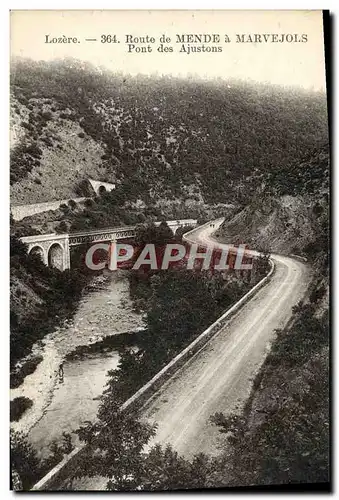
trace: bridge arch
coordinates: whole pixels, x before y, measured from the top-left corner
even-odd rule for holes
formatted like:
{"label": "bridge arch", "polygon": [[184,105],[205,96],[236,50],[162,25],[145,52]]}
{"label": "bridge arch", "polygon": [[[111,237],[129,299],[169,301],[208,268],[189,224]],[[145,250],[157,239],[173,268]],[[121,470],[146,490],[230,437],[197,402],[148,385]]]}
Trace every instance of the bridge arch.
{"label": "bridge arch", "polygon": [[59,243],[58,242],[54,242],[49,246],[48,251],[48,264],[50,267],[54,267],[60,270],[64,270],[64,250],[63,246]]}
{"label": "bridge arch", "polygon": [[33,255],[38,255],[41,259],[44,264],[46,264],[46,259],[45,252],[42,246],[38,245],[34,245],[29,249],[28,254]]}

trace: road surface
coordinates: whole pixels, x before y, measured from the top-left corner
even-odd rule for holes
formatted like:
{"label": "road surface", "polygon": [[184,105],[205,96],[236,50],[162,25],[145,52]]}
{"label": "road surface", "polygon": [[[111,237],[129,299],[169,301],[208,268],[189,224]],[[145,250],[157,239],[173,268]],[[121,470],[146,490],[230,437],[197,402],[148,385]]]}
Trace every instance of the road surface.
{"label": "road surface", "polygon": [[[180,453],[189,458],[199,451],[217,455],[220,435],[216,427],[209,422],[209,417],[216,412],[230,413],[241,410],[250,393],[252,382],[265,358],[274,335],[275,329],[284,327],[291,316],[292,307],[304,296],[309,280],[308,267],[303,263],[285,256],[271,255],[276,267],[270,282],[266,285],[246,304],[229,321],[215,336],[168,381],[160,389],[146,404],[142,410],[142,419],[159,424],[157,433],[151,444],[158,443],[164,444],[169,443]],[[217,220],[213,229],[210,226],[199,228],[189,237],[197,243],[214,244],[221,248],[227,246],[213,240],[211,235],[222,222],[222,218]]]}

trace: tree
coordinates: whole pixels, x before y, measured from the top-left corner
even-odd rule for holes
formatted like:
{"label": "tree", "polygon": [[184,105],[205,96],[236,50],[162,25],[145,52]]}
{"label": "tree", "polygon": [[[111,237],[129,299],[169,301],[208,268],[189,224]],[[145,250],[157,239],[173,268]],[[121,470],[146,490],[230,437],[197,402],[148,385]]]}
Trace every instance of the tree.
{"label": "tree", "polygon": [[125,491],[137,489],[142,482],[143,462],[144,455],[143,448],[155,433],[155,427],[148,424],[139,422],[132,414],[120,412],[116,401],[111,395],[106,393],[102,400],[98,414],[98,421],[94,424],[88,423],[80,428],[77,432],[80,440],[86,443],[85,456],[81,462],[85,462],[85,469],[77,469],[74,473],[74,477],[102,475],[108,479],[107,489]]}
{"label": "tree", "polygon": [[26,410],[30,408],[33,404],[32,400],[26,397],[22,396],[14,398],[15,399],[11,401],[10,406],[10,420],[13,421],[18,421]]}
{"label": "tree", "polygon": [[69,229],[67,222],[64,220],[62,220],[56,228],[56,231],[59,233],[67,233]]}
{"label": "tree", "polygon": [[191,461],[185,459],[169,446],[164,449],[158,444],[146,451],[146,446],[151,438],[155,435],[156,427],[146,423],[142,423],[129,411],[120,412],[114,398],[111,393],[106,392],[101,404],[98,415],[99,421],[93,425],[89,423],[78,430],[79,438],[87,444],[79,464],[73,472],[73,478],[102,476],[107,478],[106,489],[111,491],[156,490],[165,490],[186,489],[204,487],[211,470],[211,461],[205,456],[201,454],[195,457]]}
{"label": "tree", "polygon": [[77,203],[72,199],[71,198],[68,202],[68,206],[69,206],[71,210],[75,210],[77,207]]}
{"label": "tree", "polygon": [[267,249],[259,254],[259,256],[254,259],[253,260],[253,264],[255,276],[259,278],[266,276],[268,274],[270,267],[270,253]]}
{"label": "tree", "polygon": [[158,227],[155,223],[151,223],[144,225],[141,224],[137,226],[135,239],[137,244],[144,245],[150,243],[162,245],[168,242],[173,241],[173,234],[166,221],[162,221]]}
{"label": "tree", "polygon": [[21,485],[23,490],[28,490],[35,484],[37,477],[37,472],[40,468],[39,460],[35,451],[32,446],[28,441],[26,436],[22,433],[11,430],[10,436],[11,446],[11,462],[12,470],[15,470],[20,479]]}

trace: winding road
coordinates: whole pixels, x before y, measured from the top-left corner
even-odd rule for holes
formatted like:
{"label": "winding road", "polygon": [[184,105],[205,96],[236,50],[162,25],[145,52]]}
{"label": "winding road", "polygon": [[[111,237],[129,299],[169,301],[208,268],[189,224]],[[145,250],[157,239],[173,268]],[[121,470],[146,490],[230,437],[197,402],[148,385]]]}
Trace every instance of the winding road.
{"label": "winding road", "polygon": [[[209,340],[207,344],[181,367],[144,406],[141,413],[143,419],[158,424],[158,430],[150,446],[156,443],[170,443],[177,451],[185,456],[190,457],[199,452],[205,452],[212,455],[218,454],[218,442],[220,434],[215,426],[209,422],[209,417],[216,412],[227,414],[240,411],[245,403],[250,393],[252,382],[267,354],[276,329],[284,327],[291,316],[292,308],[304,296],[309,280],[309,270],[305,264],[295,259],[273,254],[272,259],[275,265],[275,271],[270,281],[232,317],[220,331]],[[190,234],[190,241],[220,248],[228,246],[213,239],[212,234],[224,219],[218,219],[214,224],[214,229],[209,225],[200,227]]]}
{"label": "winding road", "polygon": [[[140,415],[142,420],[158,424],[156,435],[146,447],[149,448],[156,443],[172,445],[177,452],[188,458],[199,452],[204,452],[211,455],[217,455],[220,436],[218,429],[210,421],[210,416],[218,412],[229,414],[241,411],[250,394],[253,380],[268,353],[276,329],[283,328],[291,317],[292,309],[305,294],[310,278],[309,268],[304,263],[286,256],[271,254],[275,265],[274,272],[269,281],[231,317],[225,325],[168,380],[161,387],[141,408]],[[223,248],[229,247],[215,240],[212,235],[222,223],[224,219],[218,219],[210,224],[205,224],[188,233],[190,242]],[[73,483],[73,490],[104,490],[108,478],[96,477],[94,478],[81,478]],[[250,251],[255,256],[258,252]],[[35,489],[45,489],[39,486]]]}

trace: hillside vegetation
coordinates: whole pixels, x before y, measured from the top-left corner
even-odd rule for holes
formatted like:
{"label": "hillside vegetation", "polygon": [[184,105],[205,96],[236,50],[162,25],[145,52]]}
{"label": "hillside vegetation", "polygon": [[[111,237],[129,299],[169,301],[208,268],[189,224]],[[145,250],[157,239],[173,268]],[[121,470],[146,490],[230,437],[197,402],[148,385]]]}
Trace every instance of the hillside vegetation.
{"label": "hillside vegetation", "polygon": [[[47,268],[37,255],[27,255],[25,245],[12,235],[10,243],[11,258],[10,263],[11,274],[10,279],[11,318],[11,335],[10,339],[11,355],[11,366],[13,367],[18,360],[28,354],[33,343],[40,339],[73,311],[77,301],[86,282],[86,276],[82,273],[77,273],[75,269],[62,272],[54,268]],[[26,365],[24,369],[26,375],[34,371],[35,366],[31,368]],[[20,377],[14,385],[22,381]]]}
{"label": "hillside vegetation", "polygon": [[[83,476],[96,475],[102,471],[119,480],[115,485],[110,481],[108,489],[167,489],[232,485],[277,484],[328,480],[328,262],[329,210],[328,204],[329,162],[326,100],[323,94],[234,81],[181,79],[168,77],[127,76],[106,71],[75,60],[40,62],[18,59],[12,63],[11,92],[11,203],[20,204],[88,196],[85,180],[89,177],[117,183],[117,190],[87,201],[80,207],[71,202],[53,213],[33,217],[19,224],[12,223],[11,256],[11,345],[12,365],[28,353],[33,343],[75,306],[86,280],[79,271],[60,272],[44,266],[36,256],[29,256],[16,236],[33,232],[67,231],[197,215],[199,219],[228,215],[217,236],[234,244],[242,242],[258,249],[305,255],[316,271],[307,298],[294,309],[293,323],[278,332],[270,353],[255,380],[251,397],[243,414],[226,419],[221,413],[213,418],[227,438],[218,458],[195,457],[191,462],[185,461],[172,450],[153,449],[146,460],[142,451],[153,431],[146,425],[120,417],[117,411],[117,395],[126,397],[144,382],[138,357],[145,356],[149,378],[188,341],[198,325],[205,326],[248,288],[232,285],[226,293],[220,280],[202,283],[200,278],[179,276],[176,289],[172,276],[154,276],[149,284],[132,280],[132,291],[139,304],[147,304],[148,340],[140,355],[125,351],[120,368],[111,374],[111,383],[103,399],[99,415],[101,421],[79,431],[80,438],[89,443],[90,455]],[[27,463],[36,463],[19,439],[20,459],[15,467],[25,478]],[[197,303],[184,299],[184,295],[195,298],[198,286],[202,294]],[[169,319],[174,310],[178,327],[175,332]],[[14,385],[20,384],[24,375],[15,373]],[[35,369],[34,364],[24,368],[25,375]],[[29,477],[27,484],[31,486],[36,478]],[[184,328],[188,338],[181,338]],[[227,204],[234,204],[228,213]]]}
{"label": "hillside vegetation", "polygon": [[[216,488],[225,485],[234,486],[295,484],[300,483],[327,483],[330,479],[330,455],[329,378],[330,374],[329,361],[329,333],[328,288],[315,280],[311,286],[309,296],[294,308],[293,322],[290,326],[278,331],[270,352],[254,381],[252,392],[243,413],[226,417],[222,414],[216,414],[211,418],[225,437],[220,447],[221,454],[217,460],[211,478],[212,483]],[[326,273],[326,269],[321,269],[320,275]]]}
{"label": "hillside vegetation", "polygon": [[300,165],[310,149],[318,148],[327,144],[326,100],[322,94],[262,85],[252,85],[237,81],[177,79],[166,76],[157,78],[140,75],[133,77],[97,69],[83,62],[68,60],[48,62],[18,59],[12,62],[11,92],[12,96],[11,114],[12,120],[11,188],[12,204],[30,203],[75,197],[80,194],[82,180],[88,177],[123,183],[132,201],[141,200],[147,203],[189,199],[199,202],[214,203],[249,202],[271,175],[273,182],[279,182],[274,178],[282,171],[288,176],[294,171],[293,165]]}
{"label": "hillside vegetation", "polygon": [[252,248],[261,249],[265,248],[275,252],[289,254],[299,254],[313,259],[316,255],[320,255],[324,258],[328,249],[329,233],[329,153],[328,148],[323,147],[309,155],[301,164],[295,164],[290,177],[287,171],[278,171],[267,176],[267,190],[232,217],[225,221],[218,234],[218,238],[236,243],[242,242],[249,244]]}
{"label": "hillside vegetation", "polygon": [[[11,202],[15,204],[39,202],[90,195],[85,181],[90,177],[118,183],[116,190],[88,200],[81,206],[71,202],[54,212],[37,215],[12,225],[12,235],[69,231],[192,216],[200,221],[226,215],[226,222],[219,235],[235,243],[242,241],[256,247],[286,253],[299,253],[310,256],[319,254],[319,248],[326,247],[328,236],[328,142],[326,100],[323,94],[241,82],[216,80],[208,81],[166,77],[128,76],[97,69],[86,63],[70,59],[50,62],[17,59],[12,62],[11,79]],[[14,269],[12,279],[12,310],[22,319],[41,309],[42,293],[38,293],[28,273],[19,277]],[[48,279],[51,284],[54,279],[51,274]]]}

